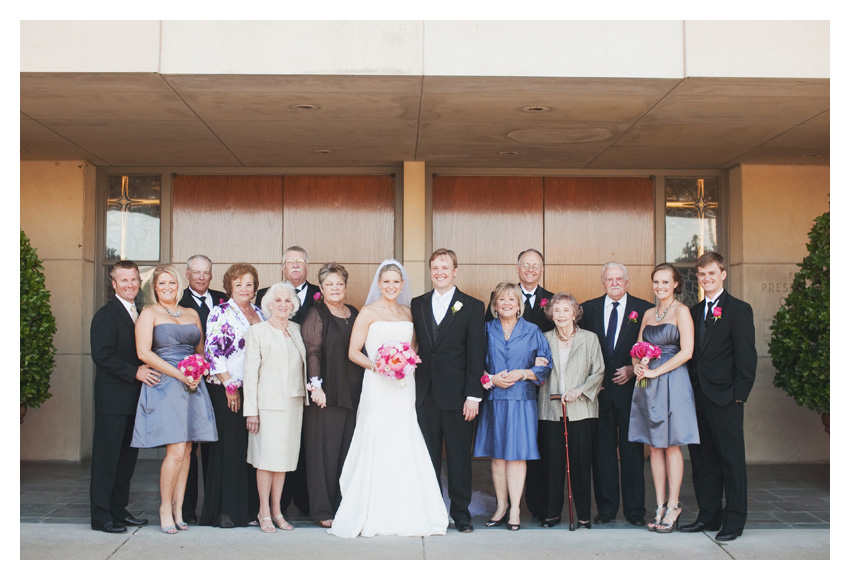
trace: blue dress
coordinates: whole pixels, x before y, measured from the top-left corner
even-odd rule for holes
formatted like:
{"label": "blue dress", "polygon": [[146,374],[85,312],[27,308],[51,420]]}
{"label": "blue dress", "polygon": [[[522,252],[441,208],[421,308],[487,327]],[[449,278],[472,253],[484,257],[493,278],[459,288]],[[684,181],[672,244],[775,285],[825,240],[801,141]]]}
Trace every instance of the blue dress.
{"label": "blue dress", "polygon": [[[648,380],[646,388],[635,387],[633,392],[628,439],[630,441],[648,444],[655,448],[662,448],[700,443],[699,438],[693,391],[686,364],[660,376]],[[661,358],[650,361],[650,368],[655,369],[674,356],[680,350],[678,325],[667,323],[654,326],[645,326],[643,333],[643,340],[660,347],[662,351]]]}
{"label": "blue dress", "polygon": [[[538,410],[537,405],[537,388],[545,381],[551,370],[552,355],[548,342],[537,326],[520,317],[509,340],[505,340],[500,321],[495,319],[485,323],[488,345],[486,369],[489,374],[496,374],[506,370],[529,369],[538,377],[536,381],[519,381],[507,389],[493,386],[485,395],[479,415],[473,452],[474,457],[489,457],[511,461],[540,459],[537,443]],[[537,356],[546,358],[550,363],[546,366],[533,366]]]}
{"label": "blue dress", "polygon": [[[183,382],[161,373],[161,381],[154,387],[143,385],[136,412],[134,432],[131,446],[138,448],[152,448],[174,443],[193,441],[209,442],[217,440],[217,432],[211,402],[203,380],[199,383],[196,394],[188,392]],[[187,356],[194,354],[196,346],[200,340],[200,330],[194,325],[170,323],[153,326],[152,349],[160,358],[175,366]]]}

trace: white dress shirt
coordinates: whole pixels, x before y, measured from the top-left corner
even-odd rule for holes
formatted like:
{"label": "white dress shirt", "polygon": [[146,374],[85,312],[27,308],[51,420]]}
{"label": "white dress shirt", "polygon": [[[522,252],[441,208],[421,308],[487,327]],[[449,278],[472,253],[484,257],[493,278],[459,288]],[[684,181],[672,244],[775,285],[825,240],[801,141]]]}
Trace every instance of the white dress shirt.
{"label": "white dress shirt", "polygon": [[[626,303],[628,294],[624,294],[622,298],[618,301],[617,312],[618,317],[617,322],[617,327],[615,330],[614,345],[616,346],[623,320],[625,315]],[[614,301],[607,295],[605,296],[604,315],[605,335],[607,336],[611,313]]]}
{"label": "white dress shirt", "polygon": [[300,302],[300,306],[303,306],[305,302],[308,285],[307,280],[300,286],[295,288]]}
{"label": "white dress shirt", "polygon": [[196,302],[200,306],[203,301],[205,303],[209,311],[211,311],[213,306],[211,294],[207,291],[202,295],[197,294],[195,291],[190,288],[190,293]]}
{"label": "white dress shirt", "polygon": [[138,311],[133,303],[128,302],[116,294],[116,296],[127,311],[134,323],[136,322],[138,315]]}
{"label": "white dress shirt", "polygon": [[448,311],[452,302],[456,287],[452,286],[446,293],[441,296],[436,289],[432,294],[432,308],[435,320],[439,326]]}
{"label": "white dress shirt", "polygon": [[[534,304],[536,299],[536,293],[538,286],[536,286],[530,290],[526,290],[521,284],[520,286],[521,291],[523,294],[523,298],[525,301],[527,297],[527,308],[534,308]],[[526,295],[531,294],[531,297]]]}
{"label": "white dress shirt", "polygon": [[717,306],[717,302],[725,289],[721,288],[715,295],[714,297],[710,298],[706,295],[705,300],[704,313],[703,320],[706,320],[711,314],[708,310],[708,303],[712,301],[712,309]]}

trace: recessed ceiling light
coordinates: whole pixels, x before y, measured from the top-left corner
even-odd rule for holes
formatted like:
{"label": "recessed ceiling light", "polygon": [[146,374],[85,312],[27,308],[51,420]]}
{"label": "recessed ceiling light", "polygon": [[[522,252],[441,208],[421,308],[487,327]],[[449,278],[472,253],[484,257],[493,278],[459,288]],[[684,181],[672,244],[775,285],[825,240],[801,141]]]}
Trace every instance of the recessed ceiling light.
{"label": "recessed ceiling light", "polygon": [[319,109],[319,106],[311,104],[299,104],[295,105],[291,105],[289,108],[293,110],[300,111],[308,111],[315,110]]}
{"label": "recessed ceiling light", "polygon": [[519,152],[515,151],[503,151],[498,153],[500,155],[506,156],[515,155],[519,155]]}
{"label": "recessed ceiling light", "polygon": [[314,154],[330,154],[334,152],[332,150],[324,149],[321,149],[313,151]]}
{"label": "recessed ceiling light", "polygon": [[807,153],[802,155],[803,158],[818,158],[823,157],[823,155],[819,153]]}
{"label": "recessed ceiling light", "polygon": [[548,106],[537,105],[535,106],[530,106],[522,107],[522,112],[532,113],[536,113],[547,112],[551,110]]}

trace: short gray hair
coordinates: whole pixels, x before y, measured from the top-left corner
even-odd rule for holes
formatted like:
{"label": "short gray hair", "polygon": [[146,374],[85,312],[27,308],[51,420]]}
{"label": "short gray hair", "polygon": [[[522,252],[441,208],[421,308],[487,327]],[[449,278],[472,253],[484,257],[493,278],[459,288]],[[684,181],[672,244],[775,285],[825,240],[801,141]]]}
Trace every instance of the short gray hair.
{"label": "short gray hair", "polygon": [[290,320],[300,308],[300,301],[297,292],[292,284],[287,281],[282,281],[271,285],[263,296],[261,303],[261,308],[263,316],[268,320],[271,316],[271,304],[279,292],[284,290],[289,292],[292,302],[293,308],[289,316]]}
{"label": "short gray hair", "polygon": [[294,252],[298,252],[303,254],[306,263],[309,264],[309,259],[307,251],[303,248],[296,245],[294,245],[287,248],[284,251],[282,259],[282,262],[285,262],[285,257],[287,253],[291,251]]}
{"label": "short gray hair", "polygon": [[623,273],[624,279],[629,280],[628,270],[625,265],[619,262],[609,262],[602,266],[601,275],[601,279],[603,279],[604,281],[606,270],[611,267],[617,267],[621,269]]}
{"label": "short gray hair", "polygon": [[190,271],[192,262],[198,259],[202,260],[212,266],[212,261],[207,256],[200,254],[195,254],[188,259],[186,263],[186,269]]}

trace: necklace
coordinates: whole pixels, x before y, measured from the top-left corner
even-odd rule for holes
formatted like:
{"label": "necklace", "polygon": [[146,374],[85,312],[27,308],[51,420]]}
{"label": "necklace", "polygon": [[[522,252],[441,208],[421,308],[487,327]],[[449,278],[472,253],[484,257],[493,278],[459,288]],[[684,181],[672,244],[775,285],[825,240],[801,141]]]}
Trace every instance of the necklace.
{"label": "necklace", "polygon": [[181,316],[182,312],[179,306],[178,305],[177,312],[175,313],[171,312],[167,307],[161,304],[161,305],[166,312],[172,317],[177,318]]}
{"label": "necklace", "polygon": [[289,335],[288,331],[287,330],[287,324],[283,323],[281,327],[277,321],[272,317],[268,321],[271,325],[274,328],[281,331],[284,335],[288,337]]}
{"label": "necklace", "polygon": [[332,307],[326,302],[328,309],[335,318],[343,320],[346,326],[348,326],[350,317],[344,317],[345,311],[345,307],[344,303],[341,307]]}
{"label": "necklace", "polygon": [[577,328],[574,326],[572,333],[567,337],[563,337],[560,333],[560,331],[557,327],[555,328],[558,339],[564,342],[569,342],[573,340],[577,332]]}
{"label": "necklace", "polygon": [[502,328],[504,337],[506,341],[509,340],[513,330],[515,327],[515,325],[509,329],[505,329],[504,323],[502,323]]}
{"label": "necklace", "polygon": [[675,298],[665,309],[659,318],[658,312],[658,308],[656,308],[655,316],[655,320],[660,323],[666,316],[669,310],[676,301]]}

